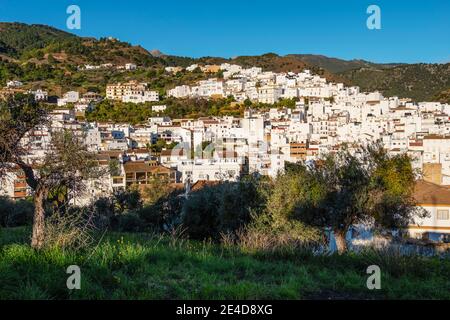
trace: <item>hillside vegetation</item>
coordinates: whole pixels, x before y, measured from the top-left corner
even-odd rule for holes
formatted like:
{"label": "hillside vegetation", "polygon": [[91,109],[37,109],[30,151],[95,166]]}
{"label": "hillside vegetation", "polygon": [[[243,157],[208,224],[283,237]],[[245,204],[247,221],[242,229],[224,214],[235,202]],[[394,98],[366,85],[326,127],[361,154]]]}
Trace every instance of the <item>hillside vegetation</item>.
{"label": "hillside vegetation", "polygon": [[357,59],[350,60],[346,60],[319,55],[309,54],[291,54],[287,57],[294,57],[307,63],[318,66],[329,71],[333,73],[337,73],[351,70],[363,68],[372,67],[381,69],[393,67],[401,64],[379,64],[363,60]]}
{"label": "hillside vegetation", "polygon": [[0,23],[0,53],[3,54],[18,58],[26,51],[45,48],[49,44],[76,38],[76,36],[49,26],[41,25],[29,25],[21,23]]}
{"label": "hillside vegetation", "polygon": [[344,72],[340,74],[350,82],[361,87],[362,90],[369,91],[373,91],[378,90],[387,96],[397,96],[405,98],[411,98],[417,101],[423,101],[437,99],[444,102],[449,100],[445,98],[445,91],[448,91],[450,87],[450,63],[445,64],[411,64],[382,69],[374,68],[363,68]]}
{"label": "hillside vegetation", "polygon": [[442,103],[449,103],[450,105],[450,89],[448,89],[441,92],[440,92],[433,97],[433,101],[438,101]]}

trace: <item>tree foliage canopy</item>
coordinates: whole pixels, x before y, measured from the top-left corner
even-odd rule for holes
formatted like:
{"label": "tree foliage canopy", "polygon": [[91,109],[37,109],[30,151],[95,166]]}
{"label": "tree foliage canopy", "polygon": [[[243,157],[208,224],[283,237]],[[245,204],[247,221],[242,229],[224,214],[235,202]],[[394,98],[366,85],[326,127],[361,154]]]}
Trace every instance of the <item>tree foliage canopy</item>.
{"label": "tree foliage canopy", "polygon": [[294,219],[315,227],[326,228],[333,231],[339,237],[344,237],[350,227],[359,224],[366,224],[378,229],[405,228],[416,215],[423,215],[422,211],[415,206],[413,191],[415,180],[415,173],[412,167],[410,158],[407,154],[395,155],[390,155],[379,145],[372,145],[351,151],[347,148],[310,163],[291,165],[286,172],[277,178],[274,190],[269,200],[269,206],[274,214]]}

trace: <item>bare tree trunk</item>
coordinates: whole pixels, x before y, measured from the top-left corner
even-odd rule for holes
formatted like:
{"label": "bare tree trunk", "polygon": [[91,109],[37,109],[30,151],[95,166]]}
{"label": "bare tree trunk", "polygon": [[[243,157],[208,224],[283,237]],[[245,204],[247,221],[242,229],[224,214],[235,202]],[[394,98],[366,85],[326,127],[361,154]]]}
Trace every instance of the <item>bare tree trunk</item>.
{"label": "bare tree trunk", "polygon": [[43,247],[45,239],[45,213],[44,204],[46,196],[46,191],[39,188],[35,193],[34,198],[34,207],[35,205],[34,214],[33,228],[32,235],[32,239],[31,246],[36,249],[40,249]]}
{"label": "bare tree trunk", "polygon": [[346,230],[334,230],[334,235],[336,243],[337,250],[339,254],[342,254],[346,252],[347,250],[346,234]]}

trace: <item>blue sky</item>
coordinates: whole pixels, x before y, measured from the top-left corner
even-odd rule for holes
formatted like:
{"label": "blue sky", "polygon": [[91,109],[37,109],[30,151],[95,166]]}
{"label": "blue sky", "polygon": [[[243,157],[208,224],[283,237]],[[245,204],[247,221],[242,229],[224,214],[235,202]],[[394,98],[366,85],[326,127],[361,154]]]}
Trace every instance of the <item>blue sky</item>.
{"label": "blue sky", "polygon": [[[428,0],[424,1],[406,0],[345,0],[340,1],[322,0],[174,0],[127,0],[0,0],[0,21],[47,24],[68,31],[66,27],[66,7],[72,3],[81,7],[81,29],[73,33],[84,36],[113,36],[133,44],[139,44],[148,49],[158,49],[167,54],[197,57],[202,56],[217,56],[230,57],[240,55],[251,55],[273,52],[280,54],[297,53],[312,53],[347,59],[364,59],[376,62],[450,62],[450,0]],[[366,26],[367,15],[366,10],[371,3],[381,7],[381,30],[369,30]]]}

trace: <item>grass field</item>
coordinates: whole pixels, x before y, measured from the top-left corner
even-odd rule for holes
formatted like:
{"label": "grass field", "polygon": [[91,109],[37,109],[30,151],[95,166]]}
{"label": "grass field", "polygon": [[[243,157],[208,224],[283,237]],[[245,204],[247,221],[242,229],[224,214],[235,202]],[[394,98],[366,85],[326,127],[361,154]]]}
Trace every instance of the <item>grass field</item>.
{"label": "grass field", "polygon": [[[243,252],[237,248],[232,248],[206,243],[193,242],[169,237],[160,237],[143,234],[107,234],[95,248],[80,252],[62,251],[58,249],[35,252],[28,244],[30,230],[20,228],[16,229],[0,229],[0,299],[330,299],[450,299],[450,263],[449,259],[408,257],[372,252],[342,255],[315,256],[306,251],[267,254],[255,252]],[[373,264],[379,265],[381,269],[381,290],[368,290],[366,286],[366,267]],[[74,264],[81,267],[81,290],[68,290],[66,286],[66,267]]]}

